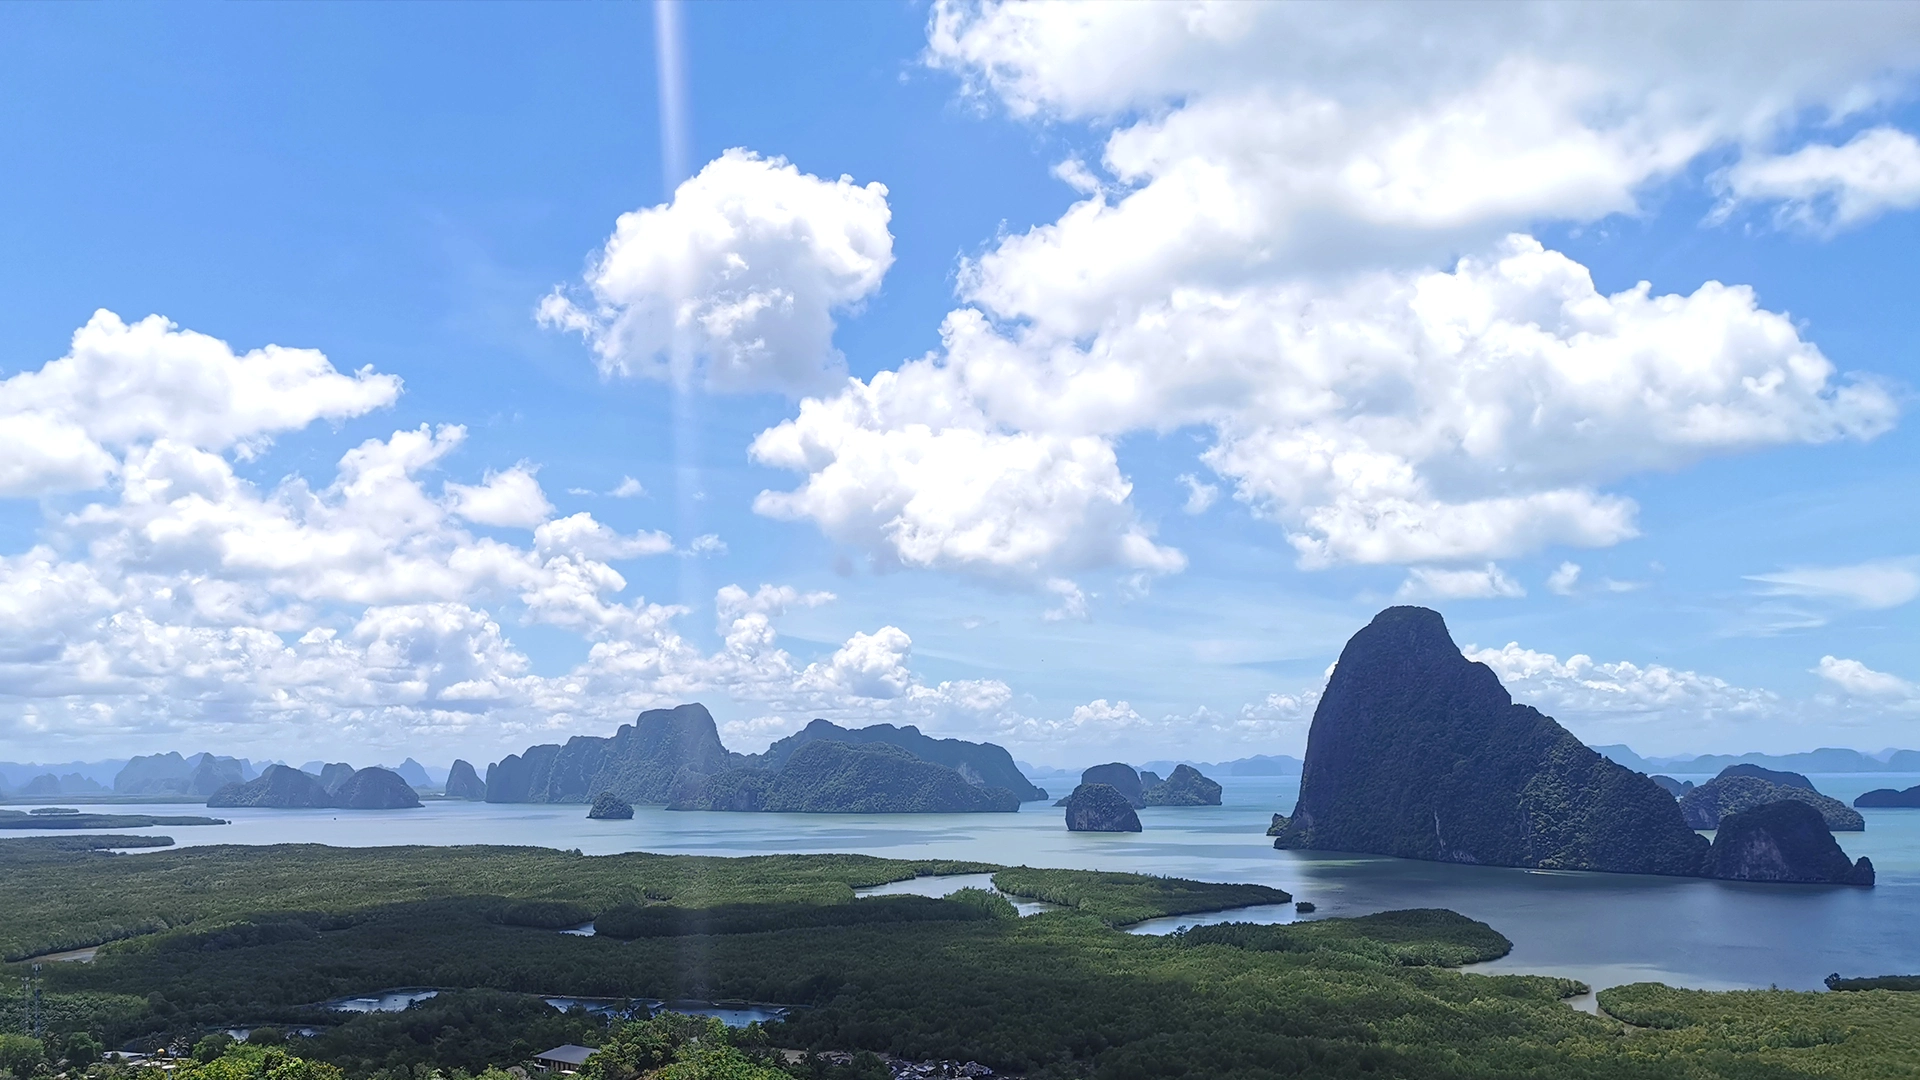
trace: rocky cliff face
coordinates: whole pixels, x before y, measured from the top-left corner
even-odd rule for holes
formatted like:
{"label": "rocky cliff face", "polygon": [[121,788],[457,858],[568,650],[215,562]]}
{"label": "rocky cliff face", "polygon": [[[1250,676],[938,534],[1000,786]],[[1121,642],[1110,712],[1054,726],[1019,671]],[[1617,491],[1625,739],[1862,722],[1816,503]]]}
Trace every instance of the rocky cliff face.
{"label": "rocky cliff face", "polygon": [[1141,832],[1142,827],[1135,809],[1123,793],[1111,785],[1103,783],[1082,783],[1065,799],[1065,821],[1068,831],[1125,832]]}
{"label": "rocky cliff face", "polygon": [[332,798],[316,777],[288,766],[274,764],[253,781],[225,785],[208,797],[206,805],[211,807],[321,808],[332,805]]}
{"label": "rocky cliff face", "polygon": [[585,803],[604,790],[635,804],[665,804],[675,776],[685,767],[708,775],[742,763],[744,759],[725,750],[712,717],[704,706],[696,703],[642,713],[633,725],[623,725],[612,738],[575,737],[563,745],[538,745],[489,767],[485,783],[487,802]]}
{"label": "rocky cliff face", "polygon": [[1838,800],[1820,794],[1809,786],[1777,784],[1749,773],[1736,773],[1731,767],[1712,780],[1685,793],[1679,801],[1679,807],[1689,827],[1702,830],[1716,829],[1721,821],[1729,815],[1767,803],[1782,801],[1799,801],[1810,805],[1822,816],[1827,828],[1833,831],[1862,831],[1865,827],[1864,817]]}
{"label": "rocky cliff face", "polygon": [[451,767],[445,788],[446,797],[466,800],[481,801],[485,800],[486,790],[485,785],[472,765],[463,759],[456,759]]}
{"label": "rocky cliff face", "polygon": [[978,787],[953,768],[920,759],[903,749],[885,743],[859,744],[821,740],[806,743],[791,752],[780,769],[737,768],[704,778],[688,770],[677,779],[669,809],[826,813],[1015,812],[1021,800],[1007,789]]}
{"label": "rocky cliff face", "polygon": [[321,784],[329,793],[336,792],[356,771],[349,763],[330,763],[323,766],[318,778]]}
{"label": "rocky cliff face", "polygon": [[1515,866],[1687,875],[1699,874],[1707,845],[1682,819],[1674,798],[1645,776],[1618,765],[1587,748],[1550,718],[1512,700],[1490,668],[1464,658],[1437,611],[1397,606],[1383,611],[1347,643],[1311,723],[1299,802],[1274,843],[1278,847],[1378,853],[1411,858]]}
{"label": "rocky cliff face", "polygon": [[808,743],[821,740],[860,744],[881,743],[898,747],[917,758],[953,769],[968,781],[982,788],[1000,788],[1013,792],[1022,801],[1047,799],[1047,792],[1028,781],[1015,764],[1009,753],[999,745],[929,737],[913,726],[896,727],[887,723],[850,729],[816,718],[798,733],[778,741],[753,763],[781,769],[793,753]]}
{"label": "rocky cliff face", "polygon": [[1183,806],[1220,805],[1222,800],[1222,786],[1190,766],[1183,764],[1176,767],[1166,780],[1147,787],[1142,791],[1142,803],[1148,806]]}
{"label": "rocky cliff face", "polygon": [[382,810],[420,807],[422,804],[413,788],[394,771],[378,767],[371,767],[357,770],[333,792],[331,805],[344,809]]}
{"label": "rocky cliff face", "polygon": [[1804,802],[1783,799],[1741,811],[1722,820],[1708,860],[1708,875],[1733,880],[1873,886],[1875,875],[1871,860],[1863,857],[1851,863],[1829,831],[1817,810]]}

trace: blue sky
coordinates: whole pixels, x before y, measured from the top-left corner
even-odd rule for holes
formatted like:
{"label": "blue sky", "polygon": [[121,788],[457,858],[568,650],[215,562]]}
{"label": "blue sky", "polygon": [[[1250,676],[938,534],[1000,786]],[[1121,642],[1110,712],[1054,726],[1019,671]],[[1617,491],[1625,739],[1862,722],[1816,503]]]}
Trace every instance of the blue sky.
{"label": "blue sky", "polygon": [[[1613,28],[1597,9],[1453,9],[1444,25],[1419,8],[1006,10],[993,6],[696,4],[683,9],[690,163],[703,177],[677,195],[664,177],[654,12],[648,5],[17,7],[0,14],[0,380],[0,425],[74,452],[0,477],[0,757],[57,759],[200,746],[291,759],[386,750],[475,757],[611,726],[643,706],[707,700],[731,745],[750,750],[818,715],[1001,741],[1031,761],[1300,753],[1316,690],[1347,636],[1388,602],[1428,602],[1513,688],[1593,742],[1627,742],[1646,753],[1920,744],[1915,629],[1914,258],[1920,239],[1915,29],[1903,8],[1750,10],[1735,33],[1704,8],[1640,9],[1643,25]],[[209,338],[241,357],[271,344],[325,354],[296,378],[208,351]],[[643,344],[675,303],[700,312],[659,355]],[[363,490],[337,478],[341,457],[375,439],[377,452]],[[694,370],[684,394],[646,372],[674,349]],[[1386,61],[1404,48],[1434,51],[1417,77]],[[608,247],[621,214],[641,212],[633,245]],[[697,463],[698,496],[680,491],[676,452]],[[246,367],[269,389],[230,393]]]}

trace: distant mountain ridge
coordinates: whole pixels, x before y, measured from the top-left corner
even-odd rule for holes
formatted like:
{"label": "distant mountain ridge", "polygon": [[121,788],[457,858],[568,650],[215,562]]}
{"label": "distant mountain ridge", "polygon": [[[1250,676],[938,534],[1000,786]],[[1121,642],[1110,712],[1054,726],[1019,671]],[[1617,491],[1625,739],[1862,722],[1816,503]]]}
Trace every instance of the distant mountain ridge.
{"label": "distant mountain ridge", "polygon": [[1878,755],[1842,748],[1821,748],[1807,752],[1777,755],[1758,753],[1678,756],[1674,757],[1643,757],[1624,744],[1605,744],[1590,747],[1616,763],[1639,772],[1693,775],[1716,775],[1733,765],[1750,764],[1774,770],[1798,773],[1920,773],[1920,750],[1901,749],[1881,751]]}
{"label": "distant mountain ridge", "polygon": [[248,761],[204,752],[185,757],[176,752],[162,754],[134,757],[114,776],[113,789],[116,794],[185,795],[206,797],[228,784],[247,782],[259,774]]}

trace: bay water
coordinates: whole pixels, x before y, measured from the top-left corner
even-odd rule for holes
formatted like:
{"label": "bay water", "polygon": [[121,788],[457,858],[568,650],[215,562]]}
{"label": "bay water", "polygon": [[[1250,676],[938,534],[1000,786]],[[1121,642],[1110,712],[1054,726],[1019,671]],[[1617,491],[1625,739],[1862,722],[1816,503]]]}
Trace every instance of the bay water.
{"label": "bay water", "polygon": [[[1273,885],[1316,904],[1315,918],[1419,907],[1449,908],[1493,925],[1515,943],[1511,955],[1475,970],[1562,975],[1600,988],[1645,979],[1698,988],[1817,988],[1830,971],[1849,976],[1920,973],[1920,810],[1865,810],[1866,832],[1836,834],[1849,856],[1870,856],[1878,870],[1878,887],[1797,886],[1452,865],[1362,855],[1276,851],[1264,833],[1274,812],[1291,812],[1299,781],[1294,777],[1216,777],[1224,786],[1223,806],[1143,809],[1141,834],[1068,833],[1059,808],[1030,802],[1017,814],[891,815],[732,814],[638,807],[631,821],[588,821],[583,806],[492,804],[431,800],[423,808],[395,811],[224,809],[207,812],[232,821],[229,825],[112,831],[171,835],[179,845],[313,843],[341,846],[505,844],[575,849],[590,855],[635,851],[733,856],[784,853],[860,853],[893,858],[974,860],[1009,865],[1123,871]],[[1865,789],[1920,784],[1920,775],[1813,775],[1819,790],[1849,803]],[[1179,925],[1234,919],[1281,921],[1295,917],[1290,906],[1154,921],[1135,930],[1163,933]],[[99,807],[104,812],[176,814],[193,811],[176,805]]]}

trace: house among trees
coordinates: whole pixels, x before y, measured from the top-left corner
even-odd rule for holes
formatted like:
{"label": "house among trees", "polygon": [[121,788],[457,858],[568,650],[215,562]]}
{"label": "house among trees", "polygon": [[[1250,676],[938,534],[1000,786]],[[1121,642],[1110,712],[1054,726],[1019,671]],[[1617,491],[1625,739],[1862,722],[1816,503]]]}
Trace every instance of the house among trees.
{"label": "house among trees", "polygon": [[596,1049],[570,1044],[559,1046],[536,1055],[534,1059],[536,1067],[544,1071],[563,1073],[577,1073],[588,1058],[598,1052]]}

